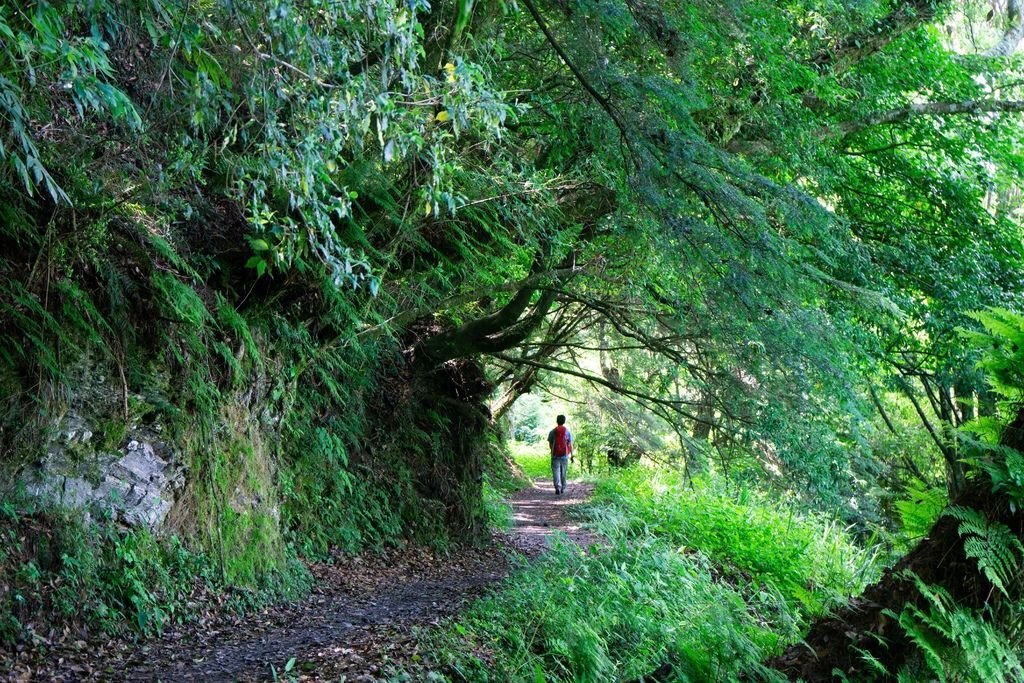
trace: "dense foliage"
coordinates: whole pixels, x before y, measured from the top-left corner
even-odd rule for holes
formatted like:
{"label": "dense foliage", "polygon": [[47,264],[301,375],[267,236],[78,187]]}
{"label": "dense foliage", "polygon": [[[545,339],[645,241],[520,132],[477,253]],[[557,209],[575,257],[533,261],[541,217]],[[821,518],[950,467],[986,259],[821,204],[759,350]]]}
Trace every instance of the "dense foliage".
{"label": "dense foliage", "polygon": [[[413,540],[478,539],[495,514],[502,457],[492,418],[515,417],[519,439],[543,430],[536,403],[528,420],[519,398],[542,393],[576,411],[588,464],[654,462],[684,473],[665,493],[627,479],[605,490],[608,505],[631,519],[608,528],[617,545],[593,560],[560,552],[535,570],[539,578],[563,565],[588,568],[612,596],[661,575],[724,609],[733,654],[693,656],[701,634],[682,635],[672,650],[652,645],[620,668],[596,645],[558,675],[640,675],[663,654],[695,676],[727,676],[773,652],[751,628],[752,618],[819,612],[857,589],[828,541],[849,542],[834,526],[814,541],[819,518],[789,525],[755,491],[821,510],[864,540],[876,533],[902,551],[934,523],[927,545],[947,537],[975,583],[960,591],[945,574],[897,579],[907,607],[879,602],[925,654],[912,661],[954,678],[928,651],[922,624],[961,644],[963,614],[1018,644],[1020,540],[1019,367],[1022,254],[1021,201],[1024,65],[1014,52],[1023,35],[1017,1],[994,6],[974,0],[768,1],[484,0],[36,0],[0,6],[0,453],[8,505],[29,516],[30,476],[60,461],[64,477],[97,484],[105,475],[96,464],[141,436],[166,444],[184,481],[162,529],[213,564],[221,583],[288,591],[305,580],[295,561]],[[636,628],[636,642],[655,642],[654,621],[684,622],[700,602],[671,604]],[[771,587],[769,606],[745,612],[750,595],[715,574]],[[519,643],[521,666],[537,665],[529,643]],[[738,502],[725,493],[737,484],[752,492]],[[524,587],[517,595],[533,606],[544,599]],[[674,549],[691,543],[704,554],[698,560]],[[709,482],[696,493],[679,493],[689,481]],[[971,602],[988,586],[1000,599]],[[872,656],[878,669],[905,665]],[[650,550],[626,559],[630,543]],[[108,600],[127,619],[125,599]],[[154,558],[160,543],[140,540]]]}

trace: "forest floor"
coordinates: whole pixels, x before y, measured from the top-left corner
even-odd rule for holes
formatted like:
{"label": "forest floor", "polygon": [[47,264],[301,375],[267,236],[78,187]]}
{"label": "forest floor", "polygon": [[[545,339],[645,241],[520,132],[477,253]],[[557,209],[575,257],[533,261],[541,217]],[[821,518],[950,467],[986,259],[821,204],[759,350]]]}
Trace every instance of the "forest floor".
{"label": "forest floor", "polygon": [[[198,622],[166,629],[160,637],[141,642],[122,640],[96,642],[68,639],[48,649],[42,658],[27,652],[16,660],[7,680],[270,681],[276,672],[280,681],[387,681],[404,671],[429,668],[429,653],[421,652],[419,633],[454,615],[498,583],[520,564],[541,554],[555,531],[586,547],[596,541],[570,516],[569,508],[590,496],[591,485],[570,482],[564,495],[555,496],[551,482],[543,480],[514,494],[510,499],[515,525],[509,533],[495,533],[489,543],[481,547],[457,547],[441,552],[414,546],[309,566],[317,582],[308,598],[295,604],[279,604],[243,617],[213,609]],[[291,669],[286,674],[287,663],[294,658]]]}

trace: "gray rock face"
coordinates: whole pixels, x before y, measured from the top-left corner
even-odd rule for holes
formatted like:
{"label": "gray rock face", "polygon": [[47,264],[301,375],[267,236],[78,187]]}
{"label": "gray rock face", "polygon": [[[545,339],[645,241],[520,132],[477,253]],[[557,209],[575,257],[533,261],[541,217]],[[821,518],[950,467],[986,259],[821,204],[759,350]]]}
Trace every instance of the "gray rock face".
{"label": "gray rock face", "polygon": [[95,451],[83,447],[94,435],[76,414],[66,417],[63,443],[54,444],[44,459],[24,477],[26,491],[29,495],[66,507],[84,509],[88,512],[107,511],[117,520],[127,525],[159,531],[173,505],[175,493],[184,485],[184,471],[178,464],[177,455],[164,443],[137,429],[132,431],[126,445],[114,452]]}

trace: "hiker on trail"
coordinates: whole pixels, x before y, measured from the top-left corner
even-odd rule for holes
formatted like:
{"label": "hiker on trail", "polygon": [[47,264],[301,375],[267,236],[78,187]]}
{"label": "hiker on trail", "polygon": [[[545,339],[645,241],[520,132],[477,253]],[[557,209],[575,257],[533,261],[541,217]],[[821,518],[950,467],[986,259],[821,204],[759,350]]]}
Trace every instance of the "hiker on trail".
{"label": "hiker on trail", "polygon": [[566,476],[568,461],[573,452],[573,438],[571,433],[565,425],[566,419],[564,415],[558,415],[556,419],[557,426],[549,432],[548,438],[552,459],[552,472],[554,481],[555,495],[561,494],[566,489]]}

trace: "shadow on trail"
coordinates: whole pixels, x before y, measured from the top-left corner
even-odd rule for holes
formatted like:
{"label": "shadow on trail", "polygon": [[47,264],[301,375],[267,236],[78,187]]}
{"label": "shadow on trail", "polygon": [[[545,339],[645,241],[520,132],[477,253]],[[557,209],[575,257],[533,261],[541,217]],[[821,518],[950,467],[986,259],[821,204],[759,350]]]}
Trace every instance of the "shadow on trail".
{"label": "shadow on trail", "polygon": [[583,547],[588,547],[597,541],[593,534],[582,530],[580,523],[571,516],[570,508],[588,499],[593,490],[592,484],[569,482],[562,495],[555,495],[551,480],[536,480],[531,487],[524,488],[511,497],[509,501],[513,508],[514,532],[524,553],[532,557],[547,547],[554,532],[560,532]]}

